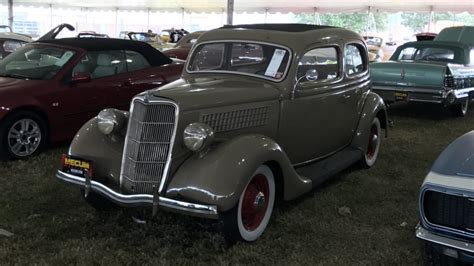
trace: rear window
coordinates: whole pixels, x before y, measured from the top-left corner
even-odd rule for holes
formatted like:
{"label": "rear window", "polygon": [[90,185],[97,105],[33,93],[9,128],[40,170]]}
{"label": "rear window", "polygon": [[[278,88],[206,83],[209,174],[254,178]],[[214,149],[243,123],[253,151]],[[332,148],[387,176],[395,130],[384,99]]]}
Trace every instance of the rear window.
{"label": "rear window", "polygon": [[455,58],[455,50],[450,48],[438,47],[407,47],[400,51],[399,55],[398,60],[403,60],[426,61],[431,61],[450,62],[454,62]]}

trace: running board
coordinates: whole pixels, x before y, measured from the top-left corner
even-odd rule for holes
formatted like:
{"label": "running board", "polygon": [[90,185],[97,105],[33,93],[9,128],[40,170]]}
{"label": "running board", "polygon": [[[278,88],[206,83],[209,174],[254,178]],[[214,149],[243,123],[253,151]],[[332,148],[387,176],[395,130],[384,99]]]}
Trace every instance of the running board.
{"label": "running board", "polygon": [[295,169],[298,174],[302,176],[306,177],[312,180],[312,184],[313,188],[327,180],[330,177],[345,169],[363,158],[363,152],[360,150],[352,148],[347,148],[329,157],[322,160],[305,166],[299,167]]}

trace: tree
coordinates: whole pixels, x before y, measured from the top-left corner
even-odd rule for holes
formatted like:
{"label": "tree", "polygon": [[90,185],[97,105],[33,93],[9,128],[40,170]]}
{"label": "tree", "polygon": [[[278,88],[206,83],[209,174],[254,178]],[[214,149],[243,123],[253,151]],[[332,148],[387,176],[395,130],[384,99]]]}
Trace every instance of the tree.
{"label": "tree", "polygon": [[[359,33],[365,33],[368,23],[368,15],[365,13],[341,13],[337,14],[327,13],[320,15],[321,23],[324,25],[334,26],[346,28],[355,31]],[[373,15],[376,23],[377,30],[381,31],[385,30],[387,23],[387,15],[383,13],[378,13]],[[296,16],[296,20],[301,23],[312,24],[314,23],[314,14],[300,14]]]}

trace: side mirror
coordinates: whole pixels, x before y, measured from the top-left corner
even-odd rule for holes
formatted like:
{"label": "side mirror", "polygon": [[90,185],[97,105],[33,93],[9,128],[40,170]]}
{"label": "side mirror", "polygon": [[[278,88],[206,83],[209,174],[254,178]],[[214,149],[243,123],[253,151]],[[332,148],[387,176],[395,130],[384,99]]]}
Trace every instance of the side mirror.
{"label": "side mirror", "polygon": [[310,69],[306,72],[305,76],[308,81],[314,81],[318,79],[318,71],[315,69]]}
{"label": "side mirror", "polygon": [[76,83],[89,82],[91,80],[91,76],[90,73],[80,72],[76,72],[72,78],[71,81],[72,83]]}

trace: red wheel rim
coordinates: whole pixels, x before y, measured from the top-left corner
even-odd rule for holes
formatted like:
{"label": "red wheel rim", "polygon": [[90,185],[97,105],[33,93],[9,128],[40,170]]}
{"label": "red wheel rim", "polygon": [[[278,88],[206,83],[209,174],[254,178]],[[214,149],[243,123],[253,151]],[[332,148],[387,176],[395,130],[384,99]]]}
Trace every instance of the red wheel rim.
{"label": "red wheel rim", "polygon": [[258,228],[265,216],[268,207],[269,191],[269,185],[266,176],[262,174],[255,175],[247,186],[244,194],[242,203],[241,214],[243,225],[247,231],[252,231]]}
{"label": "red wheel rim", "polygon": [[369,139],[367,151],[367,157],[368,159],[372,159],[375,154],[377,148],[378,140],[378,130],[376,125],[372,125],[371,130],[369,135]]}

